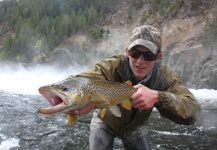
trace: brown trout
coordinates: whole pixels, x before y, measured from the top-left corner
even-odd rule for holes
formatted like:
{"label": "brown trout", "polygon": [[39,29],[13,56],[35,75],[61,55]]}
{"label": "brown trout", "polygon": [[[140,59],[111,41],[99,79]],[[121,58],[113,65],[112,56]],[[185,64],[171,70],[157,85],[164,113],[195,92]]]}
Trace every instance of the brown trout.
{"label": "brown trout", "polygon": [[[44,96],[50,105],[49,107],[45,108],[38,108],[38,112],[42,114],[50,115],[67,112],[68,111],[81,109],[88,104],[96,104],[101,110],[100,114],[102,118],[107,110],[111,111],[112,114],[120,118],[121,114],[119,107],[115,106],[118,104],[127,109],[130,110],[132,106],[130,100],[131,96],[137,91],[137,89],[126,83],[114,82],[85,77],[71,77],[59,82],[54,83],[46,86],[43,86],[38,89],[40,94]],[[67,115],[69,125],[77,124],[78,119],[78,115],[71,116]]]}

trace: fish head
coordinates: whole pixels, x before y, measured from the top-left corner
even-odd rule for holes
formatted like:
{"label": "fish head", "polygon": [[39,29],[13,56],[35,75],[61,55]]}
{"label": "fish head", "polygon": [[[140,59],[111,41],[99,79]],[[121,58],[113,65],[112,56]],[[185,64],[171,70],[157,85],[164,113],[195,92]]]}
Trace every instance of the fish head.
{"label": "fish head", "polygon": [[75,81],[72,79],[67,79],[62,81],[48,85],[40,87],[38,90],[41,95],[47,100],[50,105],[49,107],[45,108],[39,108],[38,111],[39,113],[51,115],[52,114],[54,114],[66,112],[72,110],[77,110],[85,106],[87,103],[86,101],[82,101],[82,96],[83,96],[82,92],[82,88],[80,84],[79,85],[75,79]]}

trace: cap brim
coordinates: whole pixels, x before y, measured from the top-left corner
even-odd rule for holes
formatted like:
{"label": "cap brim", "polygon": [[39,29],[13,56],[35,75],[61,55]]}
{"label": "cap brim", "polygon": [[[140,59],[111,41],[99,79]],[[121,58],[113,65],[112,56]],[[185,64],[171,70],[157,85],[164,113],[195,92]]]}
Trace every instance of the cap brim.
{"label": "cap brim", "polygon": [[158,50],[159,49],[157,45],[149,41],[141,39],[137,39],[131,43],[128,48],[129,50],[133,47],[137,45],[140,45],[145,47],[149,49],[152,53],[156,54]]}

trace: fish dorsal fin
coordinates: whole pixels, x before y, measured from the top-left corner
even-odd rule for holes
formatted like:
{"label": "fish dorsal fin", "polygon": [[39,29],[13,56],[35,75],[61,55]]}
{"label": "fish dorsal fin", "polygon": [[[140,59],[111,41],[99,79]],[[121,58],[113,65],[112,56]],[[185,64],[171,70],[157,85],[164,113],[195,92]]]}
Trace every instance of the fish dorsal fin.
{"label": "fish dorsal fin", "polygon": [[121,112],[119,107],[115,105],[109,108],[109,109],[113,115],[117,117],[121,117]]}
{"label": "fish dorsal fin", "polygon": [[92,80],[105,80],[104,77],[98,76],[90,76],[78,75],[74,76],[77,77],[81,77],[86,78]]}
{"label": "fish dorsal fin", "polygon": [[78,121],[78,117],[79,116],[75,115],[70,116],[72,115],[67,115],[68,124],[72,126],[73,125],[77,123]]}
{"label": "fish dorsal fin", "polygon": [[106,112],[106,108],[102,108],[104,109],[101,109],[100,113],[100,117],[103,118],[104,118]]}
{"label": "fish dorsal fin", "polygon": [[129,80],[128,79],[125,83],[131,86],[133,85],[131,81]]}
{"label": "fish dorsal fin", "polygon": [[66,78],[69,79],[76,77],[72,75],[71,75]]}
{"label": "fish dorsal fin", "polygon": [[124,100],[121,104],[122,107],[128,110],[130,110],[132,106],[132,102],[131,104],[130,100]]}

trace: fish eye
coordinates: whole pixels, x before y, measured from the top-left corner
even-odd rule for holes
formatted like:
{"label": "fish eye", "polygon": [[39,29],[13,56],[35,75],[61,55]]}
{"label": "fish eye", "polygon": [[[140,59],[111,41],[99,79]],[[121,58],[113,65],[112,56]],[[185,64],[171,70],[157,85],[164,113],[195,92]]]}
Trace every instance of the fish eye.
{"label": "fish eye", "polygon": [[61,91],[66,92],[68,91],[68,88],[64,86],[62,86],[61,89]]}

